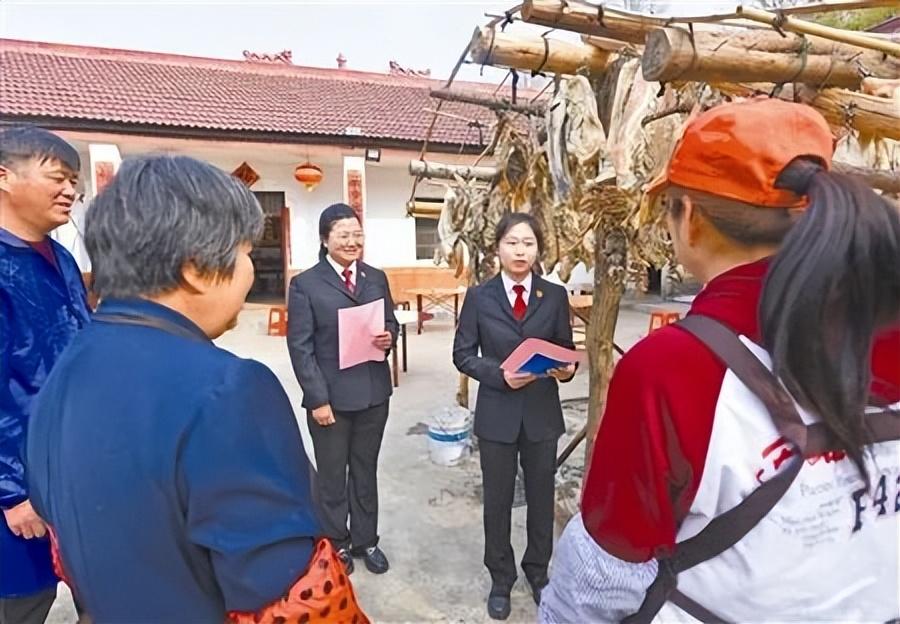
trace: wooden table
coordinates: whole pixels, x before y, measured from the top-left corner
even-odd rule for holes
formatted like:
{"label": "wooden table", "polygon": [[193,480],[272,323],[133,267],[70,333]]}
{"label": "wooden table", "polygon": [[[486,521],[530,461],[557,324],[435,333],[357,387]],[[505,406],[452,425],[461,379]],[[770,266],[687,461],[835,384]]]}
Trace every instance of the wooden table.
{"label": "wooden table", "polygon": [[591,310],[593,302],[593,295],[569,295],[569,301],[570,309],[573,315],[580,319],[586,326],[589,322]]}
{"label": "wooden table", "polygon": [[417,323],[417,334],[421,334],[426,313],[428,309],[442,309],[453,313],[455,325],[458,321],[460,296],[466,293],[466,287],[460,286],[453,288],[421,288],[407,289],[406,293],[416,296],[418,318]]}
{"label": "wooden table", "polygon": [[[402,352],[402,368],[403,372],[407,372],[408,368],[407,353],[407,331],[406,326],[417,322],[419,316],[416,312],[405,310],[395,310],[394,315],[400,326],[399,334]],[[394,387],[399,387],[398,349],[395,347],[392,351],[392,361],[393,383]]]}

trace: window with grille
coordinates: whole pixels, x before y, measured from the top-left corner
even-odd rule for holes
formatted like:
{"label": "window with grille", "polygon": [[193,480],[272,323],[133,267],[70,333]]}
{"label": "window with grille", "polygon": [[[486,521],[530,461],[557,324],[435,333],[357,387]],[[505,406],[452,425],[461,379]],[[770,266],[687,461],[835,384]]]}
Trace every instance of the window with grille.
{"label": "window with grille", "polygon": [[439,243],[438,228],[437,230],[438,220],[430,218],[415,217],[415,224],[416,250],[416,260],[430,260],[434,258],[434,253]]}

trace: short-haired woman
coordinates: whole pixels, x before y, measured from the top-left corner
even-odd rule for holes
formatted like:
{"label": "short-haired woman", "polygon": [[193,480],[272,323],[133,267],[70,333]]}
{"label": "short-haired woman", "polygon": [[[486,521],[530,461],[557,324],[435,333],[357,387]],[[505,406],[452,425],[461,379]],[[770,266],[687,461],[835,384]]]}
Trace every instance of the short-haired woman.
{"label": "short-haired woman", "polygon": [[378,516],[377,463],[388,414],[392,387],[388,361],[369,361],[341,370],[339,364],[338,310],[384,300],[384,327],[370,338],[374,346],[387,352],[395,343],[399,328],[393,312],[394,306],[385,273],[361,261],[364,244],[363,228],[351,206],[336,203],[322,211],[319,222],[320,246],[319,262],[293,279],[290,285],[288,319],[288,347],[296,376],[303,391],[303,402],[315,451],[318,478],[316,482],[325,533],[331,540],[349,575],[353,570],[353,556],[362,557],[369,572],[380,574],[388,572],[389,562],[379,546]]}
{"label": "short-haired woman", "polygon": [[653,332],[629,351],[617,366],[584,487],[581,513],[571,520],[557,545],[553,577],[541,603],[541,622],[649,622],[657,615],[664,621],[774,621],[893,621],[900,617],[898,582],[900,411],[900,212],[860,181],[831,171],[833,140],[828,125],[818,112],[804,105],[766,99],[721,105],[691,120],[655,190],[664,194],[666,218],[678,261],[706,285],[683,322]]}
{"label": "short-haired woman", "polygon": [[[310,469],[290,402],[274,374],[258,361],[240,359],[211,342],[234,325],[254,278],[249,253],[262,228],[262,214],[256,199],[239,181],[210,165],[185,157],[151,157],[126,160],[112,182],[93,202],[87,214],[86,243],[92,259],[95,288],[102,301],[91,325],[76,337],[48,377],[34,405],[28,439],[29,474],[33,504],[58,539],[62,571],[95,622],[223,622],[229,614],[261,622],[311,617],[309,601],[291,592],[323,574],[319,563],[341,565],[324,540],[315,546],[319,528],[310,492]],[[357,609],[349,592],[346,608]],[[328,604],[317,595],[313,608]]]}
{"label": "short-haired woman", "polygon": [[540,338],[567,348],[573,348],[568,299],[565,289],[541,278],[534,272],[543,246],[542,233],[534,217],[523,213],[512,213],[502,217],[495,231],[495,243],[502,271],[495,277],[467,291],[453,346],[453,359],[457,369],[480,382],[475,410],[474,433],[478,438],[483,479],[485,548],[484,563],[491,575],[492,585],[487,605],[490,618],[506,620],[511,610],[510,593],[517,576],[514,554],[510,541],[511,517],[518,462],[522,465],[525,482],[528,544],[521,565],[536,602],[540,601],[541,590],[548,583],[548,565],[552,552],[557,441],[565,430],[557,383],[572,380],[576,366],[553,370],[545,377],[505,372],[499,366],[525,338]]}

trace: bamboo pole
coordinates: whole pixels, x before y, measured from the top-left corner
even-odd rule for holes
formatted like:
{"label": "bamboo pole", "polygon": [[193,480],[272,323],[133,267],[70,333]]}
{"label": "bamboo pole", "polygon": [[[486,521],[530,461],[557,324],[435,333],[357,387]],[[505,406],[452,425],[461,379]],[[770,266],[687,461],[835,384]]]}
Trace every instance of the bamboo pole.
{"label": "bamboo pole", "polygon": [[816,36],[869,49],[876,50],[895,57],[900,57],[900,43],[872,37],[853,31],[844,30],[802,20],[783,14],[778,14],[751,7],[739,6],[737,11],[742,17],[778,28],[782,30]]}
{"label": "bamboo pole", "polygon": [[481,94],[450,89],[431,89],[430,96],[439,100],[460,102],[482,106],[494,111],[510,111],[537,116],[543,116],[545,112],[545,106],[541,104],[522,102],[513,103],[505,98],[485,96]]}
{"label": "bamboo pole", "polygon": [[426,178],[441,179],[454,179],[458,176],[464,179],[474,179],[486,181],[491,181],[497,176],[498,170],[494,167],[488,167],[482,166],[476,167],[461,165],[456,165],[420,160],[411,160],[409,166],[409,174]]}
{"label": "bamboo pole", "polygon": [[592,75],[602,74],[608,66],[612,54],[592,46],[537,36],[511,35],[493,28],[480,28],[475,33],[471,50],[472,60],[477,63],[533,71],[546,71],[550,73],[575,74],[583,70]]}
{"label": "bamboo pole", "polygon": [[827,12],[849,10],[872,8],[895,7],[899,6],[897,0],[829,0],[829,1],[807,4],[795,7],[788,7],[781,9],[781,12],[788,15],[793,14],[824,13]]}
{"label": "bamboo pole", "polygon": [[[863,59],[844,56],[795,52],[776,52],[760,51],[751,48],[753,37],[732,41],[718,37],[701,37],[698,32],[693,38],[687,30],[680,28],[656,29],[648,36],[642,60],[642,69],[645,80],[665,82],[676,81],[725,82],[762,82],[779,83],[798,82],[824,86],[858,88],[866,72],[881,77],[888,78],[900,71],[900,66],[893,61],[878,62],[866,67]],[[766,39],[761,37],[764,47]]]}

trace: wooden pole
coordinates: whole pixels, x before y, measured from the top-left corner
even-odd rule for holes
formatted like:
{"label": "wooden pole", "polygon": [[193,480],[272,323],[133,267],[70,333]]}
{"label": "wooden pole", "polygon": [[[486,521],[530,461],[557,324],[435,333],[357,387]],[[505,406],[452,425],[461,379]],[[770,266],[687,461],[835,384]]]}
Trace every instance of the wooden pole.
{"label": "wooden pole", "polygon": [[459,102],[482,106],[494,111],[510,111],[537,116],[543,116],[545,112],[545,105],[538,103],[521,102],[513,103],[506,98],[496,97],[489,97],[483,94],[449,89],[432,89],[430,93],[431,97],[441,100]]}
{"label": "wooden pole", "polygon": [[878,51],[863,49],[856,46],[824,38],[793,33],[779,33],[771,30],[755,28],[733,29],[708,29],[713,25],[706,24],[703,29],[695,26],[694,33],[695,40],[699,48],[706,50],[730,46],[739,50],[744,49],[760,52],[811,54],[835,56],[852,61],[856,61],[870,73],[897,74],[900,70],[900,63],[892,59],[885,59],[883,54]]}
{"label": "wooden pole", "polygon": [[443,204],[442,203],[430,202],[412,201],[407,204],[407,212],[408,216],[419,218],[432,219],[436,220],[440,218]]}
{"label": "wooden pole", "polygon": [[587,328],[586,345],[589,362],[589,400],[587,430],[588,447],[585,461],[586,473],[596,436],[605,406],[607,392],[614,364],[614,337],[621,299],[625,289],[627,237],[621,230],[605,231],[598,228],[595,234],[594,299]]}
{"label": "wooden pole", "polygon": [[806,87],[800,87],[796,93],[800,100],[818,110],[834,128],[852,128],[867,137],[884,138],[900,141],[900,100],[892,98],[885,98],[839,89],[826,89],[819,91]]}
{"label": "wooden pole", "polygon": [[615,39],[591,35],[582,35],[582,41],[587,44],[609,52],[617,52],[630,47],[634,49],[639,49],[635,45]]}
{"label": "wooden pole", "polygon": [[409,166],[409,174],[426,178],[441,179],[454,179],[458,176],[464,179],[474,179],[486,181],[491,181],[497,176],[498,170],[494,167],[474,167],[462,165],[454,165],[421,160],[411,160]]}
{"label": "wooden pole", "polygon": [[835,171],[860,178],[873,188],[889,193],[895,194],[900,193],[900,171],[892,171],[861,167],[856,166],[840,162],[834,162],[833,167]]}
{"label": "wooden pole", "polygon": [[660,21],[652,18],[645,19],[637,16],[626,16],[603,12],[601,7],[571,0],[527,0],[522,7],[522,18],[526,22],[543,26],[568,30],[583,34],[600,36],[638,44],[642,44],[648,32],[660,26]]}
{"label": "wooden pole", "polygon": [[[759,28],[725,29],[713,24],[696,24],[693,33],[695,44],[698,50],[717,51],[724,47],[733,48],[735,56],[750,52],[796,53],[801,59],[801,54],[834,56],[853,66],[861,75],[894,78],[900,76],[900,61],[875,50],[869,50],[826,38],[789,33],[782,34],[771,30]],[[598,36],[586,35],[581,38],[585,42],[607,50],[622,48],[623,41],[607,33]],[[641,44],[649,33],[660,29],[644,23]],[[679,27],[684,32],[688,31],[683,27]]]}
{"label": "wooden pole", "polygon": [[609,63],[611,55],[608,51],[601,50],[593,46],[537,36],[515,35],[508,34],[493,28],[480,28],[475,34],[471,51],[472,60],[477,63],[533,71],[545,71],[549,73],[572,74],[584,71],[591,75],[599,75],[605,71]]}
{"label": "wooden pole", "polygon": [[862,33],[840,29],[798,19],[784,14],[780,15],[752,7],[739,6],[737,11],[742,17],[778,28],[782,30],[816,36],[869,49],[876,50],[895,57],[900,57],[900,44],[892,41],[868,36]]}
{"label": "wooden pole", "polygon": [[[719,38],[702,39],[698,35],[693,38],[687,30],[680,28],[655,29],[648,37],[642,60],[643,77],[648,81],[750,82],[790,83],[798,82],[822,86],[858,88],[864,76],[859,60],[835,55],[777,52],[762,52],[751,48],[746,41],[739,45],[716,43]],[[879,64],[878,68],[868,69],[872,73],[894,73],[891,64]]]}
{"label": "wooden pole", "polygon": [[[883,98],[857,92],[840,89],[825,89],[820,91],[808,87],[800,86],[795,94],[792,85],[786,85],[779,95],[783,99],[792,101],[798,99],[819,111],[837,132],[851,129],[867,137],[886,138],[900,141],[900,101],[892,98]],[[714,88],[726,94],[747,97],[760,93],[758,88],[745,84],[712,83]]]}
{"label": "wooden pole", "polygon": [[456,400],[457,404],[462,407],[468,409],[469,407],[469,377],[463,373],[459,374]]}

